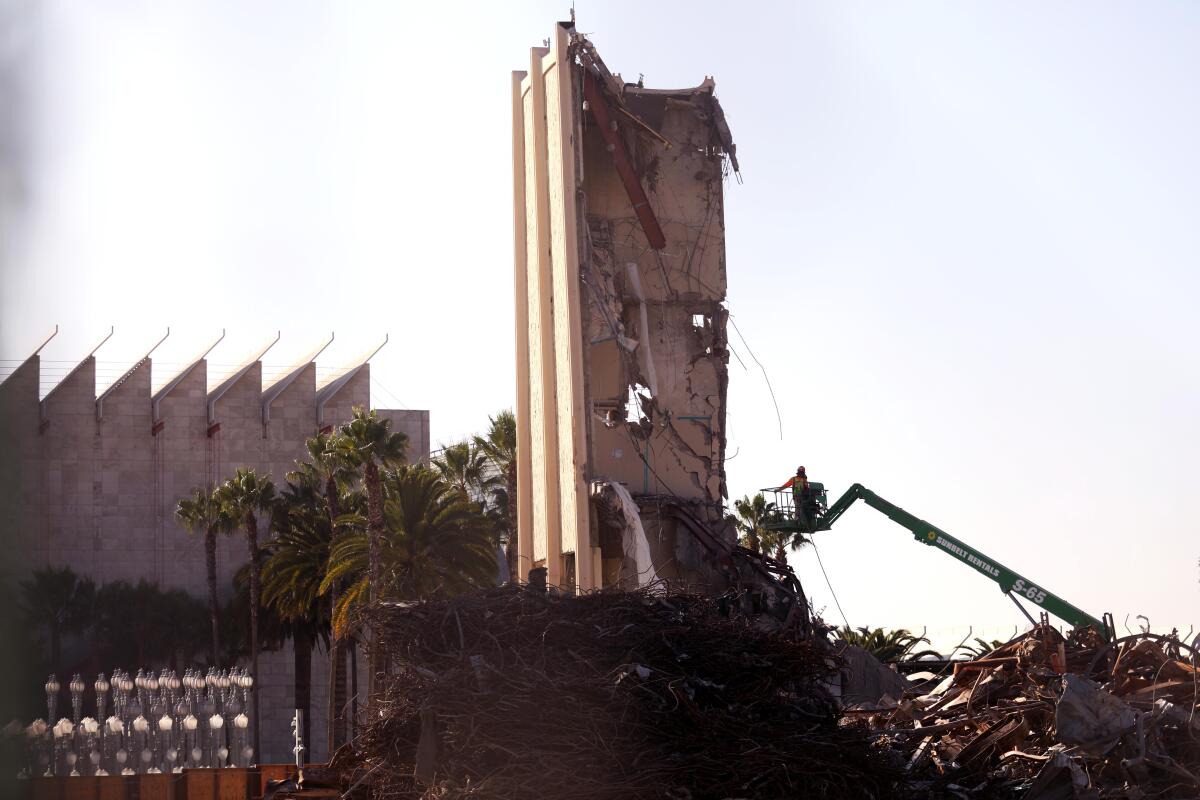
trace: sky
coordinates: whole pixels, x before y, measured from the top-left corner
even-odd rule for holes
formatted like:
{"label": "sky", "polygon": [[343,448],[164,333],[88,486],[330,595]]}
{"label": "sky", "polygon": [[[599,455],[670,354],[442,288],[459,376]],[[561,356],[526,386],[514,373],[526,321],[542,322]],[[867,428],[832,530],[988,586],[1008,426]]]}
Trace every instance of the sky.
{"label": "sky", "polygon": [[[1187,3],[604,3],[578,1],[577,20],[613,70],[657,88],[692,86],[713,74],[738,147],[743,179],[725,187],[731,335],[728,472],[734,498],[783,481],[800,463],[835,496],[858,481],[1095,615],[1111,611],[1122,634],[1144,614],[1155,629],[1200,627],[1200,550],[1193,456],[1200,447],[1200,323],[1194,310],[1200,250],[1200,7]],[[566,3],[225,2],[125,0],[0,0],[0,370],[1,378],[59,325],[44,353],[46,389],[115,328],[97,355],[102,390],[171,329],[153,359],[156,386],[226,332],[209,359],[214,380],[280,336],[263,360],[269,378],[335,337],[318,362],[324,375],[384,342],[371,364],[375,405],[429,409],[435,443],[484,429],[489,415],[514,403],[510,76],[568,12]],[[940,646],[970,635],[1006,639],[1024,620],[994,585],[863,506],[790,560],[828,621],[923,630]]]}

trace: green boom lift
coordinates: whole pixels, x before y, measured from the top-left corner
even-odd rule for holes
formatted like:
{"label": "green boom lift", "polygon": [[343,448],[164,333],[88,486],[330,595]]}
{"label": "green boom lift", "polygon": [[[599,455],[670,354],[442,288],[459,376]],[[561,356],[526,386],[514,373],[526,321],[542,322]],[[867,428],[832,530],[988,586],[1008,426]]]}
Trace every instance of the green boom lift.
{"label": "green boom lift", "polygon": [[945,552],[996,582],[1003,593],[1009,597],[1033,624],[1037,624],[1017,598],[1022,597],[1077,628],[1093,627],[1109,641],[1114,635],[1111,617],[1105,613],[1103,620],[1094,617],[951,535],[882,498],[860,484],[853,484],[833,505],[827,505],[825,488],[821,483],[809,482],[805,491],[795,491],[790,488],[769,488],[761,491],[774,493],[777,515],[767,526],[771,529],[806,534],[828,530],[859,499],[911,532],[917,541]]}

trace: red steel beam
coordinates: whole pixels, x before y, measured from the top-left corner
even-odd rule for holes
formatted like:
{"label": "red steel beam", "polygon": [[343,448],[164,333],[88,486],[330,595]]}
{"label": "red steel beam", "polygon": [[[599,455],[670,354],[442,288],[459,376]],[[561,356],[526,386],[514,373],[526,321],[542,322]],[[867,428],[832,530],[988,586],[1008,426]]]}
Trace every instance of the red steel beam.
{"label": "red steel beam", "polygon": [[584,70],[584,95],[601,135],[604,139],[612,156],[616,169],[651,248],[658,250],[665,248],[665,235],[649,203],[648,197],[633,167],[631,159],[620,134],[610,106],[602,91],[596,78],[590,71]]}

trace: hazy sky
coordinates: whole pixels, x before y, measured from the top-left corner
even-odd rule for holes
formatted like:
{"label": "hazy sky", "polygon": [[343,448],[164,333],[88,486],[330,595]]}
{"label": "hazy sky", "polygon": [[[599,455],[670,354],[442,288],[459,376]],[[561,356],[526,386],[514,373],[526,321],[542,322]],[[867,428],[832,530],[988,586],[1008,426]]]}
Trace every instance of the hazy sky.
{"label": "hazy sky", "polygon": [[[857,480],[1094,614],[1147,615],[1156,627],[1200,625],[1200,543],[1194,458],[1200,444],[1200,324],[1193,309],[1200,289],[1200,7],[1190,3],[839,3],[577,3],[578,19],[612,69],[656,87],[690,86],[713,74],[737,144],[745,184],[726,187],[730,312],[748,341],[731,340],[748,369],[731,362],[729,475],[735,497],[780,482],[800,463],[837,493]],[[154,363],[156,384],[228,328],[210,362],[231,365],[282,331],[282,341],[264,359],[269,374],[301,358],[337,331],[320,364],[328,371],[391,335],[372,365],[376,404],[430,409],[435,441],[473,432],[513,400],[510,77],[567,11],[566,3],[214,2],[0,0],[0,259],[0,358],[22,359],[56,322],[63,330],[45,352],[48,378],[63,372],[116,325],[116,336],[98,352],[102,379],[112,380],[171,327]],[[927,627],[939,642],[967,633],[1005,636],[1023,619],[991,583],[863,507],[818,539],[826,570],[852,625]],[[840,619],[811,551],[792,559],[828,620]],[[766,366],[782,413],[782,440],[769,394],[748,350]]]}

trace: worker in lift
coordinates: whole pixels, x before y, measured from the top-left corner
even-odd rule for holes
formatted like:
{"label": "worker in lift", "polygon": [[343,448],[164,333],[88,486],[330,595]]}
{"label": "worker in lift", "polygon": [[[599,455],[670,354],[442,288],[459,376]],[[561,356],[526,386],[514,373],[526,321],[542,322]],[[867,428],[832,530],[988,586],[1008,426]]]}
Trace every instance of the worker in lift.
{"label": "worker in lift", "polygon": [[799,466],[795,475],[779,488],[782,489],[792,488],[794,503],[794,510],[797,522],[805,529],[810,527],[809,511],[811,491],[804,466]]}

